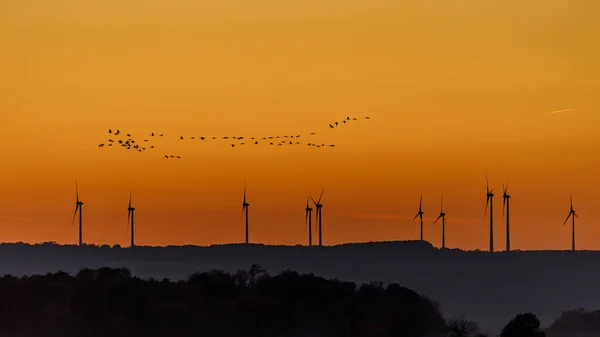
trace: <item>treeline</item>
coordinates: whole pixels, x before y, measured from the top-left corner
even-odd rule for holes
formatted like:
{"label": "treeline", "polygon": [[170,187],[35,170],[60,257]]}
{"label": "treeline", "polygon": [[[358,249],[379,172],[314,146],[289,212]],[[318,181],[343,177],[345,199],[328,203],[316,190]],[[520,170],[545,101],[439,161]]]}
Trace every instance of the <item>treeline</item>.
{"label": "treeline", "polygon": [[[432,337],[439,336],[466,337],[485,336],[476,323],[460,318],[445,320],[437,303],[429,298],[397,284],[384,285],[378,281],[360,285],[337,280],[329,280],[310,274],[302,275],[292,271],[285,271],[277,275],[269,275],[259,264],[232,274],[216,270],[191,275],[187,280],[174,282],[169,280],[143,280],[131,275],[129,270],[122,268],[83,269],[74,276],[61,272],[17,278],[8,275],[0,278],[0,336],[37,337],[76,337],[136,337],[182,337],[186,336],[277,337],[357,336],[374,337]],[[506,325],[500,337],[543,337],[539,322],[533,313],[517,316]]]}

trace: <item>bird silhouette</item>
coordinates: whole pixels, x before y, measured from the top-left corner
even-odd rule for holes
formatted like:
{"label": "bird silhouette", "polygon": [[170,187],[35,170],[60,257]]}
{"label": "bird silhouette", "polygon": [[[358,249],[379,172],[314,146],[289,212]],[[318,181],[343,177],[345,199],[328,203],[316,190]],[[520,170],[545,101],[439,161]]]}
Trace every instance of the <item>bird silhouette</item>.
{"label": "bird silhouette", "polygon": [[112,133],[112,129],[108,129],[108,133],[111,134]]}
{"label": "bird silhouette", "polygon": [[329,124],[330,129],[331,128],[333,128],[335,127],[331,124]]}

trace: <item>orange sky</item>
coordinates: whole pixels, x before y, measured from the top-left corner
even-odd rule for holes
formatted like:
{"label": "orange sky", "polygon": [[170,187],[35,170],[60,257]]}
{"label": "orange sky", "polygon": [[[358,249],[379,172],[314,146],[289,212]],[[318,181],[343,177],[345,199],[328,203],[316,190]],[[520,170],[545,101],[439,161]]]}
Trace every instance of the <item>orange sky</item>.
{"label": "orange sky", "polygon": [[[501,184],[508,180],[512,197],[513,249],[570,249],[570,229],[561,225],[568,212],[569,191],[574,197],[578,220],[578,249],[600,249],[599,207],[594,203],[599,185],[600,141],[597,137],[600,120],[600,47],[599,2],[594,0],[466,1],[328,0],[229,0],[211,1],[171,0],[85,1],[5,0],[0,3],[0,146],[0,240],[8,241],[76,243],[77,227],[71,226],[76,178],[84,205],[84,242],[127,245],[126,212],[129,188],[133,190],[137,222],[137,244],[154,245],[242,242],[244,234],[240,216],[244,179],[248,180],[248,195],[251,211],[251,241],[273,244],[305,244],[304,209],[307,194],[316,196],[324,186],[324,244],[377,240],[417,239],[418,223],[411,220],[417,210],[420,192],[424,194],[425,238],[437,246],[441,241],[440,227],[431,225],[439,210],[439,195],[444,192],[448,247],[488,249],[488,225],[482,223],[485,200],[485,171],[496,194],[496,248],[504,247],[501,207]],[[226,142],[177,141],[176,136],[265,136],[317,132],[314,141],[337,144],[335,148],[249,146],[230,148]],[[152,131],[169,135],[155,152],[132,153],[120,148],[98,149],[108,128],[118,128],[140,139]],[[333,131],[326,124],[346,116],[371,117]],[[165,152],[182,155],[180,162],[160,159]],[[550,112],[564,109],[578,110],[556,114]]]}

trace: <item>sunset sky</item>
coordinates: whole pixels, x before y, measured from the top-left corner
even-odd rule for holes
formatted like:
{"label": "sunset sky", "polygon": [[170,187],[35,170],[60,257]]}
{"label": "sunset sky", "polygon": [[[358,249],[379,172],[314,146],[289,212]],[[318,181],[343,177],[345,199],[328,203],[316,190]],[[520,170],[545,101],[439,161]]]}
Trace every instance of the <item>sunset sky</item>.
{"label": "sunset sky", "polygon": [[[600,184],[600,24],[599,0],[432,0],[118,0],[90,1],[4,0],[0,2],[0,184],[0,241],[77,243],[77,226],[70,225],[75,205],[75,179],[79,184],[84,210],[84,242],[128,245],[126,208],[130,188],[136,210],[137,245],[213,244],[244,241],[244,226],[240,216],[245,178],[249,188],[251,242],[287,245],[305,243],[304,210],[307,195],[317,197],[322,189],[324,243],[419,239],[418,221],[412,221],[423,192],[426,240],[439,247],[442,228],[431,225],[439,213],[441,193],[447,215],[447,246],[465,249],[488,249],[489,224],[483,223],[486,171],[495,194],[496,250],[505,248],[501,183],[510,182],[513,249],[570,249],[570,228],[561,225],[569,210],[570,191],[579,215],[577,246],[581,249],[600,249],[600,208],[597,203]],[[181,136],[272,136],[301,134],[302,145],[287,146],[249,145],[230,147],[228,141],[177,140]],[[139,154],[120,148],[97,148],[107,137],[108,127],[130,133],[139,141],[153,132],[166,134],[153,149]],[[359,120],[334,130],[326,125],[348,116]],[[334,148],[306,147],[305,142],[336,144]],[[164,154],[181,155],[181,160],[162,160]]]}

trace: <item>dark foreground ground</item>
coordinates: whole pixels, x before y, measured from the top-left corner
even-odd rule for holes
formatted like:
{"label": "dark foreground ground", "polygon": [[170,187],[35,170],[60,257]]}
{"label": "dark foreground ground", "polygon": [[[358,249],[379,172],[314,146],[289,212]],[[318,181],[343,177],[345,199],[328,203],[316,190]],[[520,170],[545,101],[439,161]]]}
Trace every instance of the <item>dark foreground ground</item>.
{"label": "dark foreground ground", "polygon": [[600,279],[600,252],[590,251],[571,252],[567,251],[517,251],[508,253],[468,252],[457,250],[439,250],[424,241],[351,244],[327,247],[243,245],[224,245],[205,247],[188,246],[178,247],[137,247],[133,249],[88,246],[84,247],[52,245],[0,244],[0,274],[24,275],[43,274],[60,270],[74,274],[83,268],[127,267],[133,275],[144,278],[183,280],[194,272],[218,269],[233,273],[254,264],[260,264],[272,275],[288,269],[330,278],[361,283],[378,280],[385,284],[396,283],[439,301],[441,311],[448,317],[462,314],[478,323],[486,330],[496,334],[516,313],[533,312],[539,317],[543,326],[549,326],[563,311],[581,308],[594,310],[600,307],[600,293],[597,289]]}

